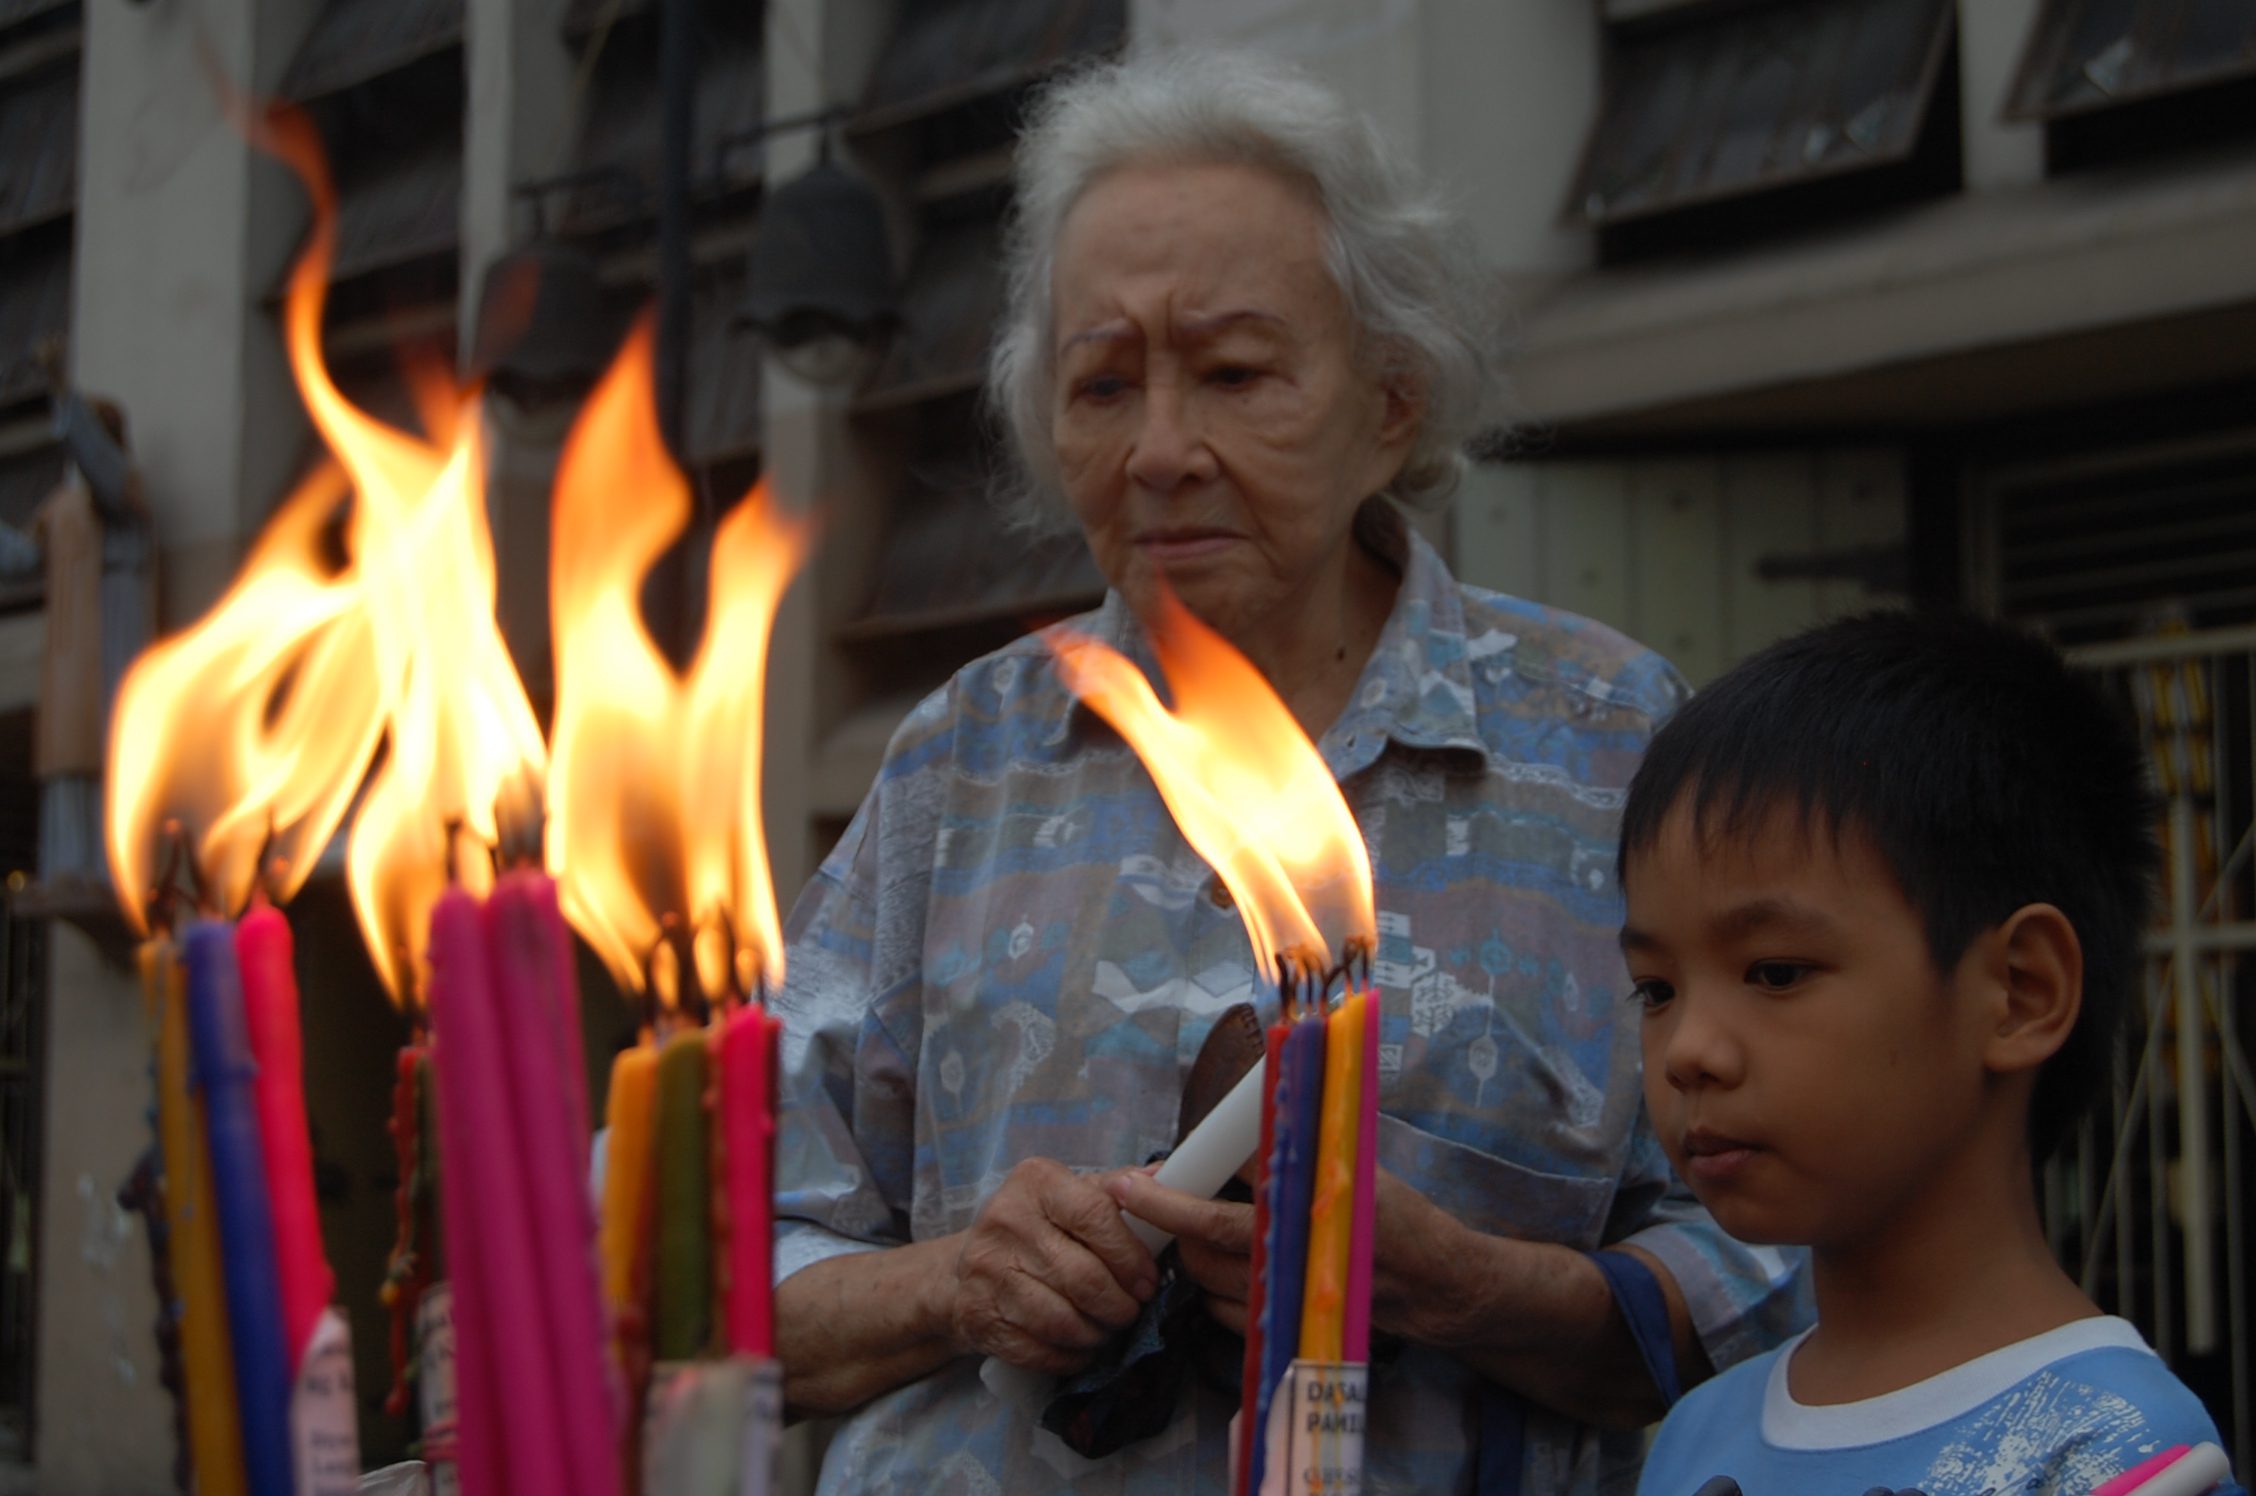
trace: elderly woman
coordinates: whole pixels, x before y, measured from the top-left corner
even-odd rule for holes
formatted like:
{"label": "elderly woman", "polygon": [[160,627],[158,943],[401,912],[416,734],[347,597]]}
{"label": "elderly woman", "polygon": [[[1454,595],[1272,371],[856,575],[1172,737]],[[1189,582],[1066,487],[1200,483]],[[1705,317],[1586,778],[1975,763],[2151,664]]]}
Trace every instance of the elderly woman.
{"label": "elderly woman", "polygon": [[[1525,1492],[1622,1490],[1660,1394],[1592,1251],[1616,1245],[1645,1272],[1646,1351],[1690,1378],[1779,1339],[1798,1309],[1792,1266],[1725,1239],[1674,1182],[1640,1111],[1636,1028],[1616,947],[1615,812],[1639,751],[1683,688],[1665,662],[1596,624],[1459,585],[1397,510],[1446,496],[1488,395],[1479,276],[1450,223],[1387,162],[1367,126],[1324,89],[1275,62],[1215,56],[1136,61],[1078,74],[1047,92],[1021,143],[1008,308],[990,378],[1035,494],[1064,500],[1112,587],[1081,629],[1143,658],[1136,612],[1163,582],[1263,670],[1333,769],[1372,847],[1379,915],[1383,1172],[1373,1322],[1392,1342],[1371,1380],[1367,1465],[1373,1489],[1441,1493],[1516,1475]],[[1223,1491],[1234,1388],[1186,1376],[1164,1433],[1085,1463],[978,1378],[981,1357],[1055,1373],[1079,1368],[1158,1291],[1158,1266],[1122,1225],[1123,1208],[1172,1231],[1216,1321],[1242,1326],[1251,1207],[1188,1199],[1134,1171],[1174,1140],[1186,1076],[1220,1013],[1261,988],[1240,922],[1126,746],[1062,687],[1043,642],[1030,638],[966,667],[901,726],[873,792],[794,912],[783,1010],[790,1103],[779,1155],[778,1342],[794,1407],[849,1415],[825,1463],[824,1491]]]}

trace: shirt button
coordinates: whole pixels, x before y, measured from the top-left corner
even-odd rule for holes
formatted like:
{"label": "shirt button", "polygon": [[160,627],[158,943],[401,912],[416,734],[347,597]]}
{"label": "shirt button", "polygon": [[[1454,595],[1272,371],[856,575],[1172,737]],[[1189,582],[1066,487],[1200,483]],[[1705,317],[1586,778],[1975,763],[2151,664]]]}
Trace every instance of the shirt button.
{"label": "shirt button", "polygon": [[1227,910],[1233,907],[1234,900],[1226,884],[1217,877],[1211,884],[1208,896],[1214,908]]}

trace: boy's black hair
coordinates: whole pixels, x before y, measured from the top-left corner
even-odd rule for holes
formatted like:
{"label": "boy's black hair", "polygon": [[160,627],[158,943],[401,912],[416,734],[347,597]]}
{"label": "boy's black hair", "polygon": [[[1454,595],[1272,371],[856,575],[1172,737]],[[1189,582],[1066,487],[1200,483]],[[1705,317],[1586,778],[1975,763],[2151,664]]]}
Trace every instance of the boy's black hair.
{"label": "boy's black hair", "polygon": [[1807,826],[1867,834],[1922,920],[1936,970],[1951,969],[1976,936],[2032,902],[2062,909],[2080,938],[2084,964],[2082,1009],[2072,1034],[2038,1074],[2030,1123],[2031,1146],[2040,1160],[2058,1147],[2106,1080],[2111,1052],[2138,979],[2141,941],[2153,898],[2158,805],[2131,722],[2045,643],[1996,623],[1962,615],[1883,612],[1829,623],[1759,651],[1700,692],[1656,734],[1628,791],[1618,863],[1654,844],[1671,809],[1688,795],[1699,835],[1743,835],[1776,806],[1795,805]]}

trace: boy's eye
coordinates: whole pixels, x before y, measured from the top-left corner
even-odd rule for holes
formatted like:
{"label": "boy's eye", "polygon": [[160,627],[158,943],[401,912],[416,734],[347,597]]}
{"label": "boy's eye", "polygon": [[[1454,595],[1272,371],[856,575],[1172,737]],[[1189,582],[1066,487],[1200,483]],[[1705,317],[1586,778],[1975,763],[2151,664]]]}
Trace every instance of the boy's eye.
{"label": "boy's eye", "polygon": [[1650,1014],[1667,1005],[1674,997],[1674,989],[1670,984],[1656,979],[1645,979],[1636,983],[1627,998]]}
{"label": "boy's eye", "polygon": [[1782,961],[1766,961],[1757,963],[1749,968],[1746,979],[1751,985],[1770,991],[1783,991],[1798,985],[1813,969],[1806,965]]}

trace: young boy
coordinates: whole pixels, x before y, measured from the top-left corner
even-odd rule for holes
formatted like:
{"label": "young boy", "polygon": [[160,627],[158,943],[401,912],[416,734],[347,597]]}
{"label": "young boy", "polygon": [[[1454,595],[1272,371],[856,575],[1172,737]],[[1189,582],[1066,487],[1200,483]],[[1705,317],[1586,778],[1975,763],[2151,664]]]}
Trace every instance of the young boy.
{"label": "young boy", "polygon": [[1981,621],[1890,614],[1840,621],[1763,651],[1702,692],[1657,735],[1628,794],[1619,863],[1628,906],[1622,943],[1642,1008],[1646,1105],[1673,1163],[1725,1230],[1751,1242],[1809,1247],[1819,1320],[1807,1334],[1727,1371],[1683,1400],[1659,1431],[1639,1496],[1687,1496],[1736,1483],[1745,1496],[1859,1496],[1879,1488],[1942,1496],[2085,1495],[2177,1446],[2217,1441],[2209,1416],[2124,1320],[2104,1317],[2048,1253],[2032,1173],[2108,1083],[2108,1059],[2137,980],[2156,858],[2156,808],[2131,729],[2045,645]]}

